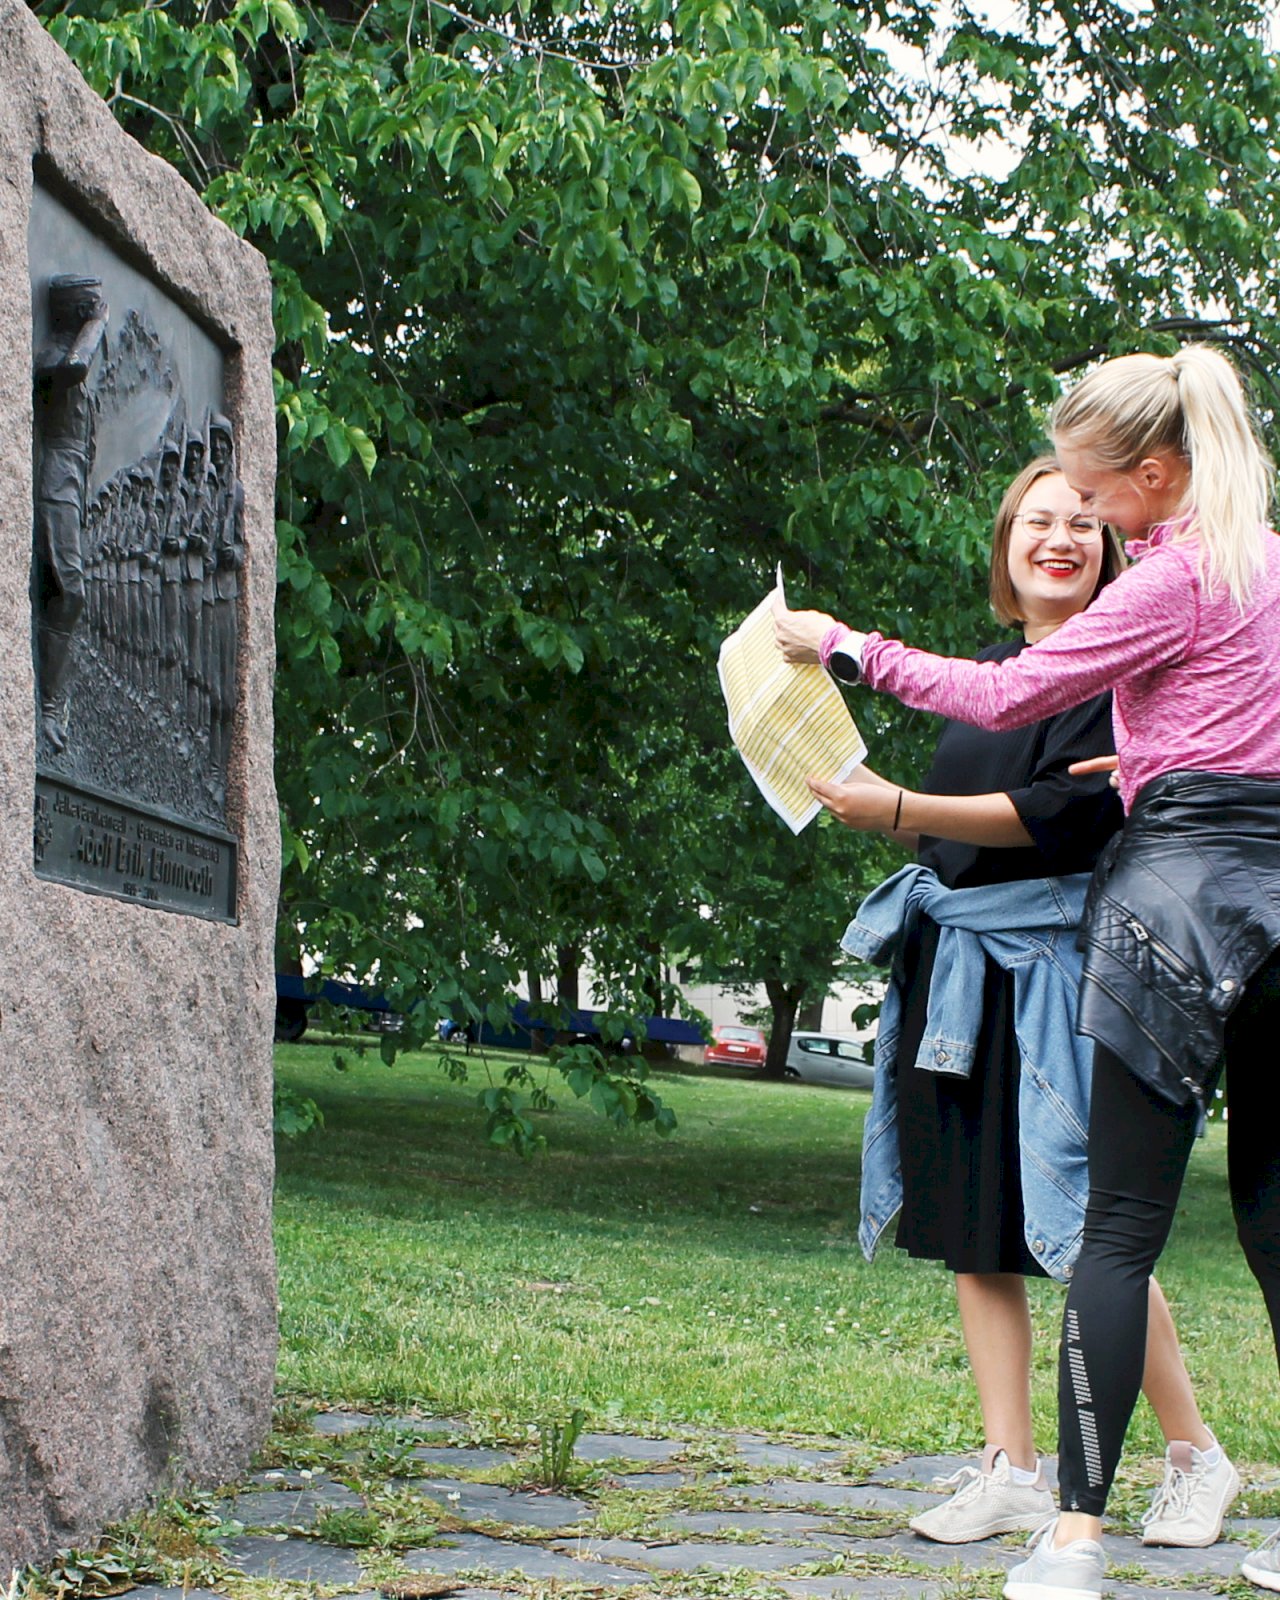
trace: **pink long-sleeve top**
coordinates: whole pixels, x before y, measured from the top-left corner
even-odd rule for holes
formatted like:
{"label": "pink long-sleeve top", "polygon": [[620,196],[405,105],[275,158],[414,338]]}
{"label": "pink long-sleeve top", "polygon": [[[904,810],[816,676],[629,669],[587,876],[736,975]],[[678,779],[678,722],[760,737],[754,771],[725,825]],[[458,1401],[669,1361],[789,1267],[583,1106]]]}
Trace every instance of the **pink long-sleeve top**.
{"label": "pink long-sleeve top", "polygon": [[1265,560],[1243,614],[1222,585],[1209,595],[1198,567],[1199,544],[1176,540],[1168,523],[1127,548],[1135,563],[1105,588],[1085,611],[1069,619],[1051,635],[1006,661],[977,662],[939,657],[870,633],[863,651],[863,676],[872,687],[889,691],[903,702],[996,731],[1021,726],[1111,689],[1122,798],[1127,812],[1142,786],[1168,771],[1188,770],[1280,778],[1280,537],[1265,539]]}

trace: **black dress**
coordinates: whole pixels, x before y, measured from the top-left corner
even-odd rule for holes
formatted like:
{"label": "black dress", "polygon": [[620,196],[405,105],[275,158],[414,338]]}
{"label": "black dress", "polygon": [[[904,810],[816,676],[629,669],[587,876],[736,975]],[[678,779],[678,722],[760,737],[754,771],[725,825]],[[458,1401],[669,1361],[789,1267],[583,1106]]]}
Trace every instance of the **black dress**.
{"label": "black dress", "polygon": [[[1024,1240],[1018,1137],[1019,1060],[1013,1026],[1012,977],[988,960],[981,1032],[972,1075],[964,1080],[935,1075],[914,1066],[927,1015],[927,999],[938,937],[937,925],[923,918],[915,938],[901,953],[906,985],[897,1063],[898,1125],[904,1196],[895,1242],[914,1256],[942,1261],[952,1272],[1044,1274]],[[955,720],[945,722],[923,790],[944,796],[1006,792],[1035,844],[1025,848],[988,848],[920,837],[919,859],[949,887],[958,888],[1091,871],[1101,848],[1122,823],[1122,806],[1105,773],[1083,778],[1068,776],[1067,764],[1115,751],[1109,694],[1018,730],[994,734]],[[1022,640],[1010,640],[980,651],[978,660],[1004,660],[1025,648]]]}

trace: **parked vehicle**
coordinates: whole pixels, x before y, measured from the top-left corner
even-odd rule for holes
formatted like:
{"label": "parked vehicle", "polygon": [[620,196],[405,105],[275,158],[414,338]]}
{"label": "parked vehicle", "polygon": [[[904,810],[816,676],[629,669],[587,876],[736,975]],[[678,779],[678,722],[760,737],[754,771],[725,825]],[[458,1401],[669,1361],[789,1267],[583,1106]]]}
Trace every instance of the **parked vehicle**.
{"label": "parked vehicle", "polygon": [[321,980],[276,972],[276,991],[275,1040],[290,1043],[301,1038],[306,1031],[311,1007],[322,1000],[339,1010],[358,1013],[365,1020],[363,1025],[375,1031],[398,1031],[404,1020],[393,1011],[385,996],[367,987],[330,979]]}
{"label": "parked vehicle", "polygon": [[[472,1043],[503,1049],[529,1049],[538,1032],[549,1042],[558,1036],[569,1042],[591,1042],[611,1052],[626,1054],[638,1048],[630,1032],[619,1042],[603,1045],[598,1013],[590,1010],[561,1011],[553,1005],[541,1008],[535,1018],[528,1001],[516,1000],[506,1028],[496,1030],[487,1020],[476,1024],[445,1019],[437,1023],[438,1036],[445,1041]],[[392,1008],[388,999],[374,988],[330,979],[323,980],[276,972],[276,1041],[292,1042],[301,1038],[306,1031],[310,1009],[319,1001],[363,1017],[362,1026],[376,1032],[400,1032],[405,1019]],[[699,1026],[688,1020],[653,1016],[644,1019],[646,1048],[673,1051],[677,1045],[701,1045],[704,1036]]]}
{"label": "parked vehicle", "polygon": [[763,1031],[755,1027],[721,1024],[714,1027],[712,1041],[705,1047],[703,1064],[733,1064],[763,1068],[767,1053],[767,1040]]}
{"label": "parked vehicle", "polygon": [[871,1059],[873,1036],[870,1032],[861,1036],[798,1031],[792,1034],[784,1070],[785,1077],[811,1083],[863,1089],[872,1088],[874,1075]]}

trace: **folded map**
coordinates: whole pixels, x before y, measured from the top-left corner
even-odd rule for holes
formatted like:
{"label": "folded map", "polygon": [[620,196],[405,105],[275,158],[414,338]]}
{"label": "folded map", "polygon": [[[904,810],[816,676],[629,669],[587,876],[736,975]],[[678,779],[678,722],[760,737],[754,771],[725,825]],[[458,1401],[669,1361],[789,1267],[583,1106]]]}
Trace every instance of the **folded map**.
{"label": "folded map", "polygon": [[[786,664],[775,642],[772,593],[722,642],[717,669],[726,704],[730,735],[764,798],[797,835],[822,808],[805,783],[806,776],[840,782],[865,760],[867,750],[839,689],[821,666]],[[780,566],[776,593],[784,598]]]}

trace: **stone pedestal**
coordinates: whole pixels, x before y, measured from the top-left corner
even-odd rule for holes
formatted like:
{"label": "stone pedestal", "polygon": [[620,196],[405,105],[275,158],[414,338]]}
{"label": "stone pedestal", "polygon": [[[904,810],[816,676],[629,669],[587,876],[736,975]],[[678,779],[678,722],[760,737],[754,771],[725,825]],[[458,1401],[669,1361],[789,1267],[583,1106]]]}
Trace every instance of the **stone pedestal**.
{"label": "stone pedestal", "polygon": [[273,943],[278,857],[271,714],[274,442],[269,278],[262,257],[211,217],[185,181],[127,137],[19,0],[0,0],[0,1192],[0,1586],[12,1566],[81,1540],[161,1491],[236,1475],[268,1428],[277,1338],[271,1234]]}

